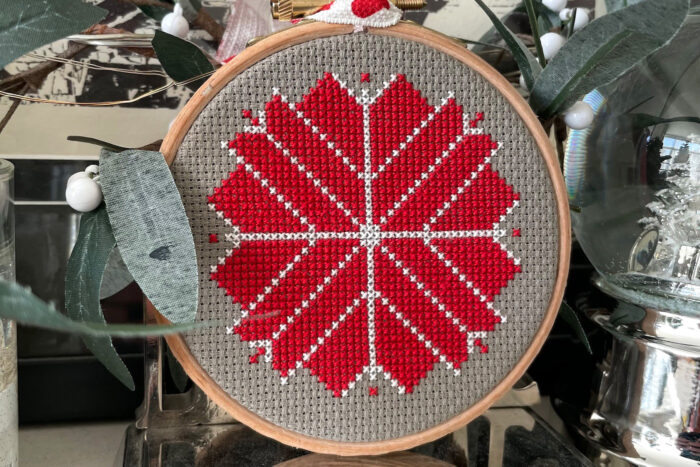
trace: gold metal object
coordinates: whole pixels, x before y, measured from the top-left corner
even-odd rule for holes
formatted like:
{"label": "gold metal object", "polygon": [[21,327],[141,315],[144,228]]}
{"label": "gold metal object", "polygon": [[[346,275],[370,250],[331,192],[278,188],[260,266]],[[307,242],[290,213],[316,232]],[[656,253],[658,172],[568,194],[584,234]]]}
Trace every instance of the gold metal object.
{"label": "gold metal object", "polygon": [[[331,0],[271,0],[271,5],[273,17],[282,21],[288,21],[306,16],[315,12],[321,7],[329,3]],[[389,0],[398,8],[404,10],[414,10],[423,8],[426,4],[426,0]]]}

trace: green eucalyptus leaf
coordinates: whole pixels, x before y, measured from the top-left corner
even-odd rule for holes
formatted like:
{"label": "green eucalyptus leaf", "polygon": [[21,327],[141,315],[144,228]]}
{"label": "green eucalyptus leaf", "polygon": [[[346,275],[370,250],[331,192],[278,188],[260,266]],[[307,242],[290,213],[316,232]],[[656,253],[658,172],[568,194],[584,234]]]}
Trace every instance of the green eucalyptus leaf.
{"label": "green eucalyptus leaf", "polygon": [[100,158],[100,179],[108,214],[121,255],[128,269],[145,294],[160,313],[172,323],[189,323],[194,321],[198,303],[199,279],[194,242],[188,219],[177,188],[162,153],[142,150],[130,150],[114,153],[103,148]]}
{"label": "green eucalyptus leaf", "polygon": [[22,55],[57,40],[82,31],[102,20],[107,14],[106,10],[80,0],[23,0],[3,2],[2,11],[0,15],[0,69]]}
{"label": "green eucalyptus leaf", "polygon": [[[100,292],[103,274],[110,255],[116,244],[104,204],[94,211],[85,213],[81,216],[79,233],[68,262],[65,281],[65,296],[67,316],[76,321],[106,323],[100,304]],[[119,356],[109,336],[95,336],[83,335],[82,339],[86,346],[109,371],[126,386],[132,390],[135,388],[133,379],[128,369]]]}
{"label": "green eucalyptus leaf", "polygon": [[118,248],[114,248],[111,253],[104,271],[100,291],[100,299],[102,300],[112,296],[121,291],[135,281],[129,272],[119,252]]}
{"label": "green eucalyptus leaf", "polygon": [[589,354],[592,354],[592,350],[587,336],[575,311],[566,303],[562,302],[559,312],[559,314],[565,322],[569,325],[586,348]]}
{"label": "green eucalyptus leaf", "polygon": [[163,17],[173,10],[160,6],[154,5],[141,4],[137,4],[138,8],[146,15],[158,21],[162,21]]}
{"label": "green eucalyptus leaf", "polygon": [[484,4],[483,0],[474,0],[482,9],[487,15],[508,46],[520,70],[529,89],[531,90],[536,80],[542,71],[542,67],[537,61],[535,57],[518,37],[510,31],[492,11]]}
{"label": "green eucalyptus leaf", "polygon": [[611,13],[621,9],[641,2],[643,0],[605,0],[606,9],[607,13]]}
{"label": "green eucalyptus leaf", "polygon": [[598,18],[572,36],[546,67],[531,90],[530,105],[541,118],[548,118],[567,109],[587,93],[614,80],[671,40],[678,31],[688,12],[689,5],[688,0],[647,0],[638,4]]}
{"label": "green eucalyptus leaf", "polygon": [[187,384],[189,380],[189,377],[181,365],[172,352],[167,342],[165,346],[166,350],[166,358],[170,375],[177,389],[183,392],[185,391]]}
{"label": "green eucalyptus leaf", "polygon": [[646,311],[641,307],[623,302],[619,302],[609,319],[610,323],[614,326],[632,324],[640,322],[646,317]]}
{"label": "green eucalyptus leaf", "polygon": [[[159,30],[156,30],[152,43],[153,47],[162,66],[165,71],[170,77],[176,81],[184,81],[199,75],[213,71],[214,67],[209,61],[205,54],[195,45],[187,41]],[[205,78],[203,78],[187,85],[195,89],[204,82]]]}
{"label": "green eucalyptus leaf", "polygon": [[92,336],[144,337],[175,334],[218,324],[214,322],[204,323],[206,322],[172,325],[113,324],[75,321],[57,311],[55,307],[43,301],[21,285],[14,283],[0,280],[0,317],[14,321],[24,325],[48,329],[55,331]]}

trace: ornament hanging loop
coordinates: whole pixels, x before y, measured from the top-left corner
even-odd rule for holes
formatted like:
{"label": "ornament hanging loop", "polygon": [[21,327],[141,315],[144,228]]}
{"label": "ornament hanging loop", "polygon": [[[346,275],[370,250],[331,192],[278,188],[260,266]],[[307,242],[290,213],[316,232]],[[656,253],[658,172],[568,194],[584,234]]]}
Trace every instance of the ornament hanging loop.
{"label": "ornament hanging loop", "polygon": [[[271,0],[271,7],[273,18],[282,21],[290,21],[294,19],[299,19],[315,13],[322,7],[330,2],[328,0]],[[426,6],[426,0],[390,0],[396,7],[402,10],[419,10]]]}

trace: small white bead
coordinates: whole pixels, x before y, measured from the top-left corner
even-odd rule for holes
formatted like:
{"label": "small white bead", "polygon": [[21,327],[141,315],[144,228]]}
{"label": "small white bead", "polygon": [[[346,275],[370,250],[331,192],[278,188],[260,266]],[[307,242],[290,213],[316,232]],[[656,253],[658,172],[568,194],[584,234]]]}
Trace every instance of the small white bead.
{"label": "small white bead", "polygon": [[92,164],[94,165],[90,165],[85,169],[85,173],[93,175],[93,176],[99,174],[99,167],[100,166]]}
{"label": "small white bead", "polygon": [[[574,31],[577,31],[584,27],[588,24],[590,20],[588,12],[585,8],[579,8],[575,8],[576,12],[576,16],[574,24]],[[568,20],[572,17],[574,9],[566,8],[561,10],[559,14],[561,20],[564,21]]]}
{"label": "small white bead", "polygon": [[567,2],[567,0],[543,0],[542,2],[546,7],[555,12],[559,12],[560,11],[566,6]]}
{"label": "small white bead", "polygon": [[527,91],[529,91],[529,89],[525,80],[524,75],[521,74],[519,80],[519,84],[521,88]]}
{"label": "small white bead", "polygon": [[570,109],[565,112],[564,119],[567,126],[575,130],[581,130],[589,127],[593,123],[594,117],[594,112],[590,105],[582,101],[577,101]]}
{"label": "small white bead", "polygon": [[563,46],[567,42],[565,38],[559,34],[550,32],[541,36],[540,40],[542,45],[544,56],[546,60],[549,60],[555,56]]}
{"label": "small white bead", "polygon": [[81,172],[73,173],[75,174],[71,175],[67,181],[67,186],[71,184],[74,181],[78,179],[85,178],[89,178],[88,174],[86,172],[82,171]]}
{"label": "small white bead", "polygon": [[71,207],[77,211],[82,212],[88,212],[97,208],[101,203],[103,198],[101,188],[99,184],[93,180],[87,177],[74,179],[67,187],[66,192],[66,200]]}
{"label": "small white bead", "polygon": [[173,12],[165,15],[161,21],[161,30],[166,33],[185,39],[189,31],[189,26],[188,22],[184,17],[182,13],[182,7],[176,3]]}

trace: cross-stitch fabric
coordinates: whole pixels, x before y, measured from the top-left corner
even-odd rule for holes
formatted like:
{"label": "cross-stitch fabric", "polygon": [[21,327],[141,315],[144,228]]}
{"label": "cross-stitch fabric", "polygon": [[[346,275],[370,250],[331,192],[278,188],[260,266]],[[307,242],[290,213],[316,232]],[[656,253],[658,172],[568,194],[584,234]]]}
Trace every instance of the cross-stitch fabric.
{"label": "cross-stitch fabric", "polygon": [[185,137],[172,166],[197,245],[200,291],[198,318],[226,323],[189,332],[185,337],[193,355],[214,380],[240,404],[277,425],[316,438],[350,442],[389,440],[428,429],[460,414],[489,393],[504,378],[528,348],[546,312],[554,286],[559,248],[555,196],[542,156],[524,124],[498,90],[464,64],[425,45],[394,38],[361,33],[314,40],[276,53],[235,77],[202,111]]}

